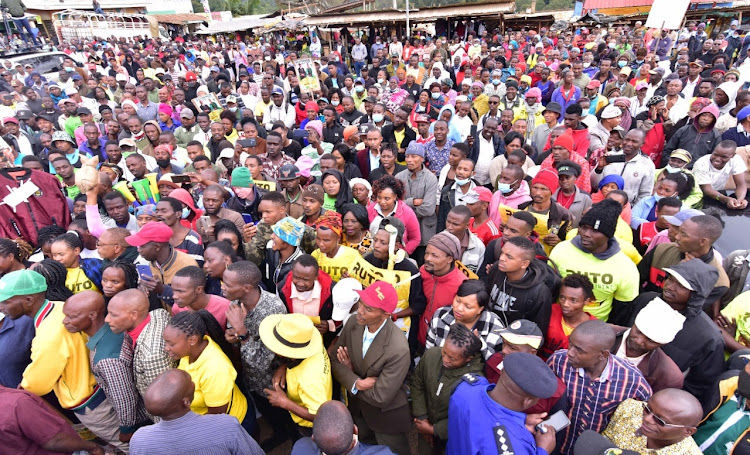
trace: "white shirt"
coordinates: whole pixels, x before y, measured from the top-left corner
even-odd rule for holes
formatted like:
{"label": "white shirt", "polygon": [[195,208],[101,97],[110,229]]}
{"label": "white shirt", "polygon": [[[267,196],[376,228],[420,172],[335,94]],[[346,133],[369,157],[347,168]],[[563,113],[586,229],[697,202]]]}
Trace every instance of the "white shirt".
{"label": "white shirt", "polygon": [[367,49],[365,45],[361,43],[352,47],[352,58],[356,61],[364,61],[367,57]]}
{"label": "white shirt", "polygon": [[699,77],[697,77],[695,81],[691,82],[689,78],[689,76],[686,80],[685,85],[681,93],[685,96],[686,100],[688,98],[692,98],[695,89],[698,84],[703,79]]}
{"label": "white shirt", "polygon": [[453,117],[452,122],[456,127],[461,137],[461,141],[465,141],[471,131],[471,127],[473,124],[469,116],[461,117],[457,115]]}
{"label": "white shirt", "polygon": [[465,205],[467,204],[460,199],[465,197],[467,193],[473,189],[476,185],[474,181],[470,180],[468,189],[466,193],[464,193],[460,186],[454,182],[451,187],[455,192],[454,195],[454,206]]}
{"label": "white shirt", "polygon": [[479,184],[484,185],[490,183],[489,167],[491,162],[495,155],[494,147],[492,141],[492,137],[490,140],[486,140],[482,134],[478,135],[479,147],[479,153],[477,158],[477,162],[475,166],[475,179]]}
{"label": "white shirt", "polygon": [[373,155],[372,151],[368,151],[368,154],[370,166],[370,171],[372,171],[378,168],[380,164],[380,159],[379,152],[377,155]]}
{"label": "white shirt", "polygon": [[19,153],[23,155],[34,155],[32,147],[30,142],[26,135],[19,132],[19,134],[16,140],[19,146]]}
{"label": "white shirt", "polygon": [[626,341],[629,335],[631,329],[629,329],[622,335],[622,341],[615,355],[620,358],[629,362],[633,366],[637,367],[644,358],[648,353],[646,353],[638,357],[628,357],[626,353]]}
{"label": "white shirt", "polygon": [[697,160],[694,165],[693,171],[697,185],[711,184],[712,188],[718,191],[724,190],[728,181],[731,176],[742,174],[747,171],[747,166],[739,155],[735,154],[722,169],[716,169],[710,161],[711,155],[705,155]]}

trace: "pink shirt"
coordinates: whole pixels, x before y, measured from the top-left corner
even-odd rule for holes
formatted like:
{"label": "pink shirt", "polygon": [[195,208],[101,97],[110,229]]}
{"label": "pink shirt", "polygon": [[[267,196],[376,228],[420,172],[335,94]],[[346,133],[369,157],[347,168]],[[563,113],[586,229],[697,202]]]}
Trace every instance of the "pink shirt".
{"label": "pink shirt", "polygon": [[[224,330],[226,330],[227,321],[226,318],[226,313],[230,305],[230,301],[220,296],[211,295],[208,304],[205,309],[215,317]],[[172,308],[173,315],[190,310],[186,307],[182,308],[175,304]]]}

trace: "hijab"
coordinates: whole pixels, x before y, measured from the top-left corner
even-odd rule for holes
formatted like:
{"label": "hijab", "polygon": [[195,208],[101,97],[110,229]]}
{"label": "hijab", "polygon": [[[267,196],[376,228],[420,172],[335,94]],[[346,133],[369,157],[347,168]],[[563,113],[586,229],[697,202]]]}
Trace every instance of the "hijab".
{"label": "hijab", "polygon": [[338,194],[336,196],[336,200],[335,205],[336,211],[340,211],[344,204],[353,202],[353,198],[350,185],[347,179],[343,176],[341,172],[336,169],[329,169],[322,174],[321,179],[321,186],[327,175],[332,175],[339,181],[340,187]]}

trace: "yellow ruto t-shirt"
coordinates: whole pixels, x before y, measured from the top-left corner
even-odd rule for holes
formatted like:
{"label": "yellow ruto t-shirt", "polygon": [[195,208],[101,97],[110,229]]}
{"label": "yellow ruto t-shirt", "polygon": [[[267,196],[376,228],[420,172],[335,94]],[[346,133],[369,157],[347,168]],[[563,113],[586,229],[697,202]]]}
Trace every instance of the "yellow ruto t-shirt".
{"label": "yellow ruto t-shirt", "polygon": [[342,271],[349,270],[360,256],[359,252],[352,248],[340,245],[337,253],[335,257],[329,258],[318,249],[314,250],[311,255],[317,260],[320,268],[322,270],[330,276],[334,282],[340,281]]}
{"label": "yellow ruto t-shirt", "polygon": [[[286,374],[287,394],[288,398],[297,404],[307,409],[314,416],[321,405],[332,398],[332,381],[330,361],[325,346],[321,346],[321,352],[302,361],[300,365],[287,370]],[[295,423],[303,427],[312,428],[313,423],[303,419],[290,412],[292,418]],[[315,335],[320,336],[316,331]]]}
{"label": "yellow ruto t-shirt", "polygon": [[209,407],[219,407],[229,404],[227,414],[236,417],[240,423],[244,420],[248,407],[246,398],[235,383],[237,373],[231,362],[218,345],[207,336],[203,336],[209,343],[196,361],[191,364],[187,356],[180,359],[178,368],[188,373],[195,385],[194,399],[191,404],[191,411],[202,415],[207,413]]}
{"label": "yellow ruto t-shirt", "polygon": [[65,285],[73,294],[89,290],[100,292],[96,286],[85,274],[81,267],[75,268],[68,268]]}

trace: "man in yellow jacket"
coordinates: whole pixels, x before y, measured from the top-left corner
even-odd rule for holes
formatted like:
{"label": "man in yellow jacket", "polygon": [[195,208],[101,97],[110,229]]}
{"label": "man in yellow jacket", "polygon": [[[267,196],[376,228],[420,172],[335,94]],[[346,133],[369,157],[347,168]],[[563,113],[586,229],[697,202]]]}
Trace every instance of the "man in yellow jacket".
{"label": "man in yellow jacket", "polygon": [[31,270],[21,270],[6,274],[0,280],[0,312],[14,320],[26,316],[32,318],[36,332],[31,348],[31,362],[25,369],[20,387],[38,396],[43,396],[53,390],[62,408],[72,410],[81,422],[95,434],[106,441],[119,444],[119,420],[115,411],[97,384],[89,365],[89,356],[85,336],[81,333],[71,333],[64,327],[68,320],[63,313],[63,302],[51,302],[46,299],[47,282],[41,274]]}

